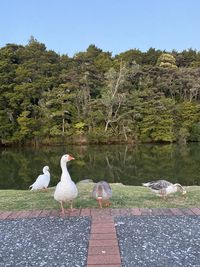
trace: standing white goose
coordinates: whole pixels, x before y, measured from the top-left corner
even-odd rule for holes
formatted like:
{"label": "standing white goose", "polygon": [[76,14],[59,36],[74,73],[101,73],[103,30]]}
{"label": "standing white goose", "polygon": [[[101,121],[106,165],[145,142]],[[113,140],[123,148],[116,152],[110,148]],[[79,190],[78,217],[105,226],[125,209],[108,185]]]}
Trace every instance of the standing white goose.
{"label": "standing white goose", "polygon": [[71,179],[70,175],[67,169],[67,162],[68,162],[75,159],[71,156],[67,154],[66,154],[62,156],[61,159],[60,163],[62,171],[61,178],[60,182],[57,185],[54,194],[54,199],[59,202],[60,202],[61,206],[61,211],[63,215],[64,213],[63,201],[64,202],[69,202],[71,203],[70,207],[72,211],[73,209],[73,200],[77,197],[78,193],[78,192],[77,188],[75,184]]}
{"label": "standing white goose", "polygon": [[32,190],[47,189],[48,185],[49,185],[50,179],[49,166],[44,166],[43,169],[43,174],[38,176],[35,182],[31,185],[28,187]]}

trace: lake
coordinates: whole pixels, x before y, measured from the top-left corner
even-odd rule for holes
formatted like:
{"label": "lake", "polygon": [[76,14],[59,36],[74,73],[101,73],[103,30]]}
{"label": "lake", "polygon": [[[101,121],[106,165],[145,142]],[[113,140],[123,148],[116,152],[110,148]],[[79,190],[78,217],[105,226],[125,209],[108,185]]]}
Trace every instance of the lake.
{"label": "lake", "polygon": [[68,169],[72,178],[76,182],[86,179],[91,179],[95,182],[103,180],[113,183],[122,183],[126,185],[139,185],[143,182],[159,179],[165,179],[174,183],[178,182],[185,186],[192,185],[200,185],[200,143],[193,143],[183,146],[179,146],[174,144],[162,145],[146,145],[142,144],[137,146],[119,145],[83,146],[57,146],[41,147],[37,149],[29,148],[8,148],[0,150],[0,189],[28,189],[30,184],[34,182],[38,175],[42,173],[42,167],[46,165],[50,166],[51,178],[50,186],[55,186],[59,181],[61,173],[60,163],[60,159],[63,154],[68,153],[75,157],[74,161],[69,162]]}

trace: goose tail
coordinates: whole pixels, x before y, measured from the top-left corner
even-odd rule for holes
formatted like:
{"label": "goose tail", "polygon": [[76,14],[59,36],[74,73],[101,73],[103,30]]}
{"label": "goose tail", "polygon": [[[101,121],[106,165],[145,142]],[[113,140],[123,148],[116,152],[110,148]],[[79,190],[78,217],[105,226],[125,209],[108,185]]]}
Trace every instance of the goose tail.
{"label": "goose tail", "polygon": [[148,187],[149,187],[149,184],[151,183],[142,183],[143,186]]}

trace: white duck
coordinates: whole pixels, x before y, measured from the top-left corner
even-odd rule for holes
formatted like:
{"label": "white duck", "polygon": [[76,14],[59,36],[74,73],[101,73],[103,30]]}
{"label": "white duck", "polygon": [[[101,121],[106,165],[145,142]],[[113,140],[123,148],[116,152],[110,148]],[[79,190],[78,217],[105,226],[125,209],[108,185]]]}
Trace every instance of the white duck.
{"label": "white duck", "polygon": [[38,176],[36,180],[33,184],[28,187],[32,189],[30,190],[34,190],[47,189],[48,186],[50,181],[50,177],[49,166],[44,166],[43,169],[43,174]]}
{"label": "white duck", "polygon": [[106,206],[107,206],[111,205],[110,204],[109,200],[112,195],[112,191],[110,186],[107,182],[103,181],[101,181],[97,183],[93,188],[92,194],[93,198],[95,198],[99,204],[99,207],[102,208],[104,201]]}
{"label": "white duck", "polygon": [[74,160],[75,159],[71,156],[67,154],[61,157],[61,159],[60,163],[62,171],[61,178],[60,182],[57,185],[54,194],[54,199],[59,202],[60,202],[61,206],[61,213],[64,214],[64,211],[63,202],[70,202],[71,204],[70,208],[73,210],[73,200],[77,197],[78,193],[77,187],[76,186],[74,182],[72,181],[66,165],[69,161]]}
{"label": "white duck", "polygon": [[174,193],[178,191],[181,191],[183,195],[186,194],[186,190],[179,184],[178,183],[174,184],[171,183],[165,180],[157,180],[159,181],[154,181],[146,183],[141,184],[146,187],[149,187],[151,191],[152,191],[158,195],[164,198],[169,194]]}

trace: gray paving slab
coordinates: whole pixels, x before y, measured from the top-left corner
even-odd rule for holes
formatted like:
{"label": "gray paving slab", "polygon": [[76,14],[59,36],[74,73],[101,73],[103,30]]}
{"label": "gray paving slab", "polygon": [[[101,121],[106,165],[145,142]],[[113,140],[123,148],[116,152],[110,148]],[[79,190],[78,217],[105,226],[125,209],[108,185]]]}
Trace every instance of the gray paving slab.
{"label": "gray paving slab", "polygon": [[200,267],[200,216],[132,216],[128,217],[116,216],[115,221],[117,235],[119,242],[122,264],[123,267],[175,267],[181,266],[188,267],[190,266],[195,267]]}
{"label": "gray paving slab", "polygon": [[69,217],[67,218],[51,217],[46,218],[20,219],[0,221],[0,267],[19,267],[35,267],[46,266],[51,267],[56,266],[63,267],[67,266],[74,267],[81,267],[86,266],[90,227],[91,222],[89,217]]}

